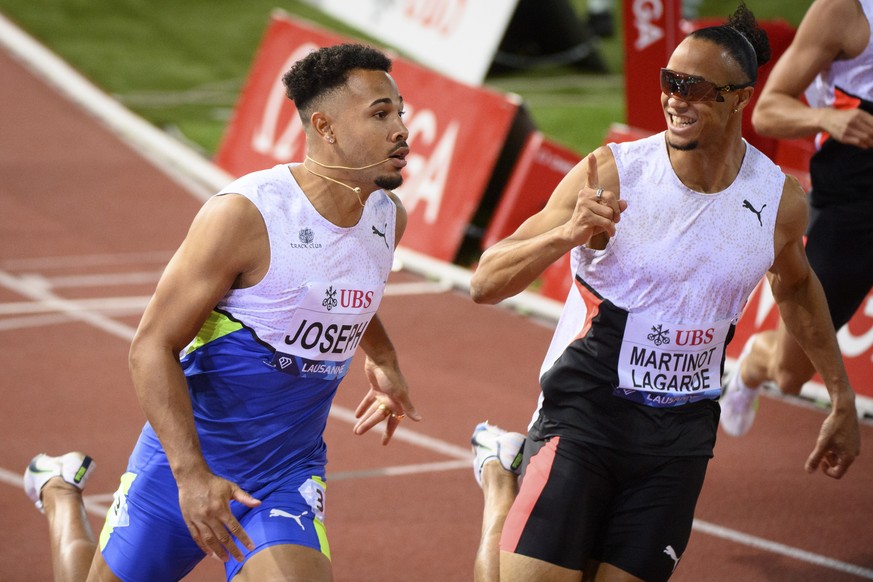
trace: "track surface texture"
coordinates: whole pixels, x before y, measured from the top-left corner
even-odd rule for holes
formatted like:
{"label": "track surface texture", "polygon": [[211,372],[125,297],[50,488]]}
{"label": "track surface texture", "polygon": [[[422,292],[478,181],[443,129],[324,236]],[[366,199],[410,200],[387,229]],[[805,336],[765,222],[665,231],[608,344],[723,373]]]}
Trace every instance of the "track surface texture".
{"label": "track surface texture", "polygon": [[[95,458],[99,466],[85,494],[96,531],[144,420],[129,381],[126,358],[130,338],[162,268],[183,237],[200,201],[75,105],[61,97],[14,60],[0,52],[0,177],[0,363],[3,367],[0,458],[1,552],[5,559],[0,581],[51,580],[46,521],[22,494],[20,475],[33,454],[84,450]],[[470,581],[483,500],[471,472],[469,437],[476,423],[485,419],[514,430],[525,429],[538,394],[536,374],[550,338],[552,323],[530,319],[504,308],[475,306],[463,290],[447,291],[405,271],[393,274],[381,313],[395,343],[423,422],[406,422],[391,446],[381,447],[377,433],[354,437],[350,416],[366,388],[360,360],[356,361],[336,400],[326,435],[329,447],[327,524],[337,581]],[[780,399],[764,397],[755,426],[744,439],[721,434],[700,501],[691,543],[673,579],[679,581],[816,581],[847,582],[873,578],[873,466],[866,450],[842,481],[804,473],[803,466],[825,412]],[[206,559],[186,580],[222,580],[220,563]],[[862,435],[865,447],[873,440],[873,427],[865,423]]]}

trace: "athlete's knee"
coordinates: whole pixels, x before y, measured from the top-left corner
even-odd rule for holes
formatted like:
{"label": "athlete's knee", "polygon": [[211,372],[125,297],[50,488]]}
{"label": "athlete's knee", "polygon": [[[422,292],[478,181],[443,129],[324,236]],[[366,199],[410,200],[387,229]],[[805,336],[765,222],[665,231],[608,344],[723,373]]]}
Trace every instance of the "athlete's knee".
{"label": "athlete's knee", "polygon": [[774,382],[781,392],[786,395],[799,395],[804,384],[811,379],[812,373],[804,369],[785,367],[778,367],[774,372],[772,376]]}
{"label": "athlete's knee", "polygon": [[328,582],[333,579],[332,568],[330,558],[323,553],[312,548],[293,544],[278,544],[258,551],[251,555],[240,570],[232,578],[233,582],[253,582],[265,580]]}
{"label": "athlete's knee", "polygon": [[777,358],[771,367],[769,376],[772,381],[784,395],[795,395],[799,394],[803,385],[813,377],[814,369],[811,364],[802,352],[798,351],[797,357],[785,357]]}
{"label": "athlete's knee", "polygon": [[538,559],[511,552],[501,551],[500,556],[499,578],[500,582],[526,582],[530,580],[548,580],[564,582],[577,582],[582,580],[582,571],[563,567]]}
{"label": "athlete's knee", "polygon": [[99,550],[96,551],[88,573],[87,582],[120,582],[121,579],[115,575],[103,558],[102,554]]}
{"label": "athlete's knee", "polygon": [[[645,582],[645,580],[611,564],[599,562],[590,562],[586,568],[581,582],[594,582],[597,580],[608,580],[611,582]],[[654,580],[659,578],[651,578]]]}
{"label": "athlete's knee", "polygon": [[784,329],[780,329],[778,334],[776,334],[773,349],[773,356],[770,360],[768,376],[771,381],[775,383],[782,393],[788,395],[797,395],[805,383],[811,379],[815,372],[814,368],[804,351],[797,343]]}

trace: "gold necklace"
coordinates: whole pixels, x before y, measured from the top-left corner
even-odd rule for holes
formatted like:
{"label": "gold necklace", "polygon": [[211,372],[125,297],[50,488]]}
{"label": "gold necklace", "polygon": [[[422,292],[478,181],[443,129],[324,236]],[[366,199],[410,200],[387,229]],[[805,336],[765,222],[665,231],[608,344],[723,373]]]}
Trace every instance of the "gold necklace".
{"label": "gold necklace", "polygon": [[[304,161],[302,165],[305,170],[312,174],[316,176],[330,181],[340,185],[355,192],[359,203],[363,208],[365,205],[360,196],[361,191],[360,187],[353,187],[340,181],[314,171],[309,168]],[[307,160],[312,159],[307,156]]]}

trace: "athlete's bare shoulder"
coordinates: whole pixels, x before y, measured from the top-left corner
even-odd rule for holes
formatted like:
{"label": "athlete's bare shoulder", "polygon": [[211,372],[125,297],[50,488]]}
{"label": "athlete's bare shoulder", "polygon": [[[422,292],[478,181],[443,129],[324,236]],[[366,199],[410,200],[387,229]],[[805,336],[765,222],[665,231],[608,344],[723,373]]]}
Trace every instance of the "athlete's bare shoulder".
{"label": "athlete's bare shoulder", "polygon": [[395,229],[395,248],[404,234],[406,228],[408,217],[407,212],[401,200],[393,191],[385,190],[387,196],[394,204],[396,208]]}
{"label": "athlete's bare shoulder", "polygon": [[785,180],[776,221],[774,246],[777,257],[783,247],[788,243],[803,238],[808,222],[808,207],[807,196],[798,179],[794,175],[786,174]]}

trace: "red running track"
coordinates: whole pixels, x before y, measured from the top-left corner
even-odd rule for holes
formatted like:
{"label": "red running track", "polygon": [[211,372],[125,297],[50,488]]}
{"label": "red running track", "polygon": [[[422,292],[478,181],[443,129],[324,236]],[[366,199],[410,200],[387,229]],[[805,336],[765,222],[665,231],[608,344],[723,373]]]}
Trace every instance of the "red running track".
{"label": "red running track", "polygon": [[[163,265],[178,244],[200,203],[186,190],[4,54],[0,53],[0,276],[0,360],[3,369],[0,462],[0,550],[5,558],[0,580],[50,580],[46,522],[20,491],[20,473],[34,453],[82,449],[95,457],[99,466],[86,492],[94,529],[100,529],[100,511],[107,506],[144,419],[135,399],[126,368],[127,343]],[[380,447],[378,435],[352,436],[349,415],[366,389],[359,361],[340,390],[326,436],[329,447],[327,523],[337,581],[470,581],[483,501],[469,469],[468,440],[475,423],[485,419],[519,431],[527,424],[538,393],[536,374],[551,335],[550,326],[499,307],[475,306],[463,292],[441,290],[406,272],[393,275],[381,313],[399,351],[423,423],[407,423],[389,448]],[[763,399],[758,420],[747,438],[720,437],[700,502],[690,546],[675,575],[674,581],[853,581],[873,578],[873,472],[869,454],[861,456],[842,481],[802,472],[824,412],[770,397]],[[207,559],[186,580],[222,580],[221,564]],[[873,426],[862,426],[865,445],[873,436]]]}

